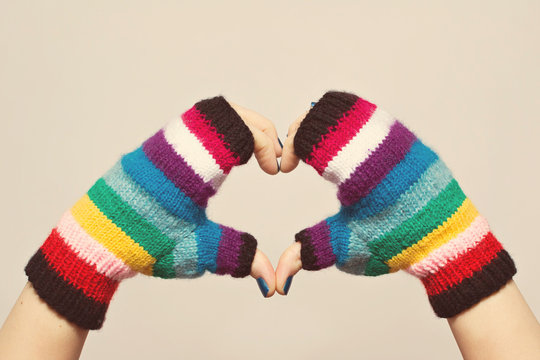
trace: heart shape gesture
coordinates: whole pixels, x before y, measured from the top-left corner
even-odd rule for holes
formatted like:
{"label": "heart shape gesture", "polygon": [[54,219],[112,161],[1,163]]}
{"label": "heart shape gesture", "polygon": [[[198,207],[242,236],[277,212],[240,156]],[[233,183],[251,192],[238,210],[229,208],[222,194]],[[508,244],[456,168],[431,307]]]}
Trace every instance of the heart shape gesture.
{"label": "heart shape gesture", "polygon": [[[57,312],[82,328],[96,329],[102,326],[109,303],[120,282],[138,273],[165,278],[193,278],[208,272],[242,278],[251,274],[257,280],[266,298],[276,291],[286,295],[293,275],[301,269],[318,270],[334,265],[348,273],[373,276],[404,270],[421,279],[436,314],[442,317],[454,316],[500,289],[516,272],[513,261],[492,234],[486,221],[478,212],[439,157],[400,122],[374,104],[349,93],[329,92],[291,126],[282,151],[274,126],[262,116],[218,97],[201,101],[148,139],[136,150],[125,155],[67,212],[26,266],[26,272],[37,293]],[[214,195],[232,169],[247,162],[253,153],[265,173],[274,174],[280,170],[276,158],[282,156],[281,171],[290,173],[302,159],[323,177],[337,185],[341,210],[335,215],[297,233],[295,243],[283,253],[275,273],[269,260],[258,248],[253,235],[214,222],[207,218],[205,210],[209,198]]]}

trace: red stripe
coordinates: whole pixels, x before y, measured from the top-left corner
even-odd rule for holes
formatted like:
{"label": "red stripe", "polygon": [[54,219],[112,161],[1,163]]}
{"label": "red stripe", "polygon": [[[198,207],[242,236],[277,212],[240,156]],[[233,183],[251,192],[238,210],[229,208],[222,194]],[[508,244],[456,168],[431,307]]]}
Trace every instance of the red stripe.
{"label": "red stripe", "polygon": [[62,237],[55,228],[40,248],[50,266],[62,277],[69,283],[76,288],[81,289],[85,295],[98,302],[105,303],[109,303],[119,283],[98,272],[95,266],[87,263],[76,254],[64,241]]}
{"label": "red stripe", "polygon": [[368,121],[377,107],[375,105],[359,97],[356,102],[338,121],[337,125],[326,134],[322,138],[318,144],[314,146],[314,149],[306,161],[317,170],[319,174],[323,173],[329,163],[338,153],[360,130]]}
{"label": "red stripe", "polygon": [[422,279],[427,291],[428,295],[433,296],[439,294],[460,283],[465,279],[471,277],[477,272],[482,271],[483,267],[491,262],[503,248],[491,232],[488,232],[480,242],[466,253],[451,261],[437,272]]}
{"label": "red stripe", "polygon": [[210,122],[195,106],[183,113],[182,118],[184,123],[187,127],[199,140],[216,161],[225,174],[229,173],[232,167],[238,165],[240,162],[240,158],[233,153],[226,145],[223,134],[218,133],[216,129],[210,125]]}

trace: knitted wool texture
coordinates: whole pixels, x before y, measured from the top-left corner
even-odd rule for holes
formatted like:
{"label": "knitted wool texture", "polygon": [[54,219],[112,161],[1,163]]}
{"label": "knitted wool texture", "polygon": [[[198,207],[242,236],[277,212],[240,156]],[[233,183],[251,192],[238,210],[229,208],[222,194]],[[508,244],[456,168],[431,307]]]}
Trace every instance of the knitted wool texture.
{"label": "knitted wool texture", "polygon": [[139,273],[164,278],[200,276],[207,270],[213,273],[243,277],[249,275],[256,248],[256,240],[250,235],[210,221],[206,216],[205,209],[208,199],[214,195],[232,167],[246,163],[252,154],[254,146],[252,134],[239,116],[221,96],[201,101],[147,140],[136,150],[122,157],[70,210],[65,213],[44,243],[30,260],[25,271],[38,294],[54,309],[70,321],[84,328],[96,329],[101,327],[110,301],[120,281]]}
{"label": "knitted wool texture", "polygon": [[491,232],[487,222],[465,195],[451,173],[437,155],[396,119],[375,105],[352,94],[339,92],[327,92],[310,111],[300,126],[294,140],[296,154],[326,179],[338,185],[338,198],[342,205],[339,213],[296,234],[296,240],[302,244],[301,255],[304,270],[317,270],[334,265],[345,272],[373,276],[404,270],[420,278],[425,286],[431,305],[439,317],[451,317],[468,308],[499,289],[510,280],[516,271],[513,261]]}

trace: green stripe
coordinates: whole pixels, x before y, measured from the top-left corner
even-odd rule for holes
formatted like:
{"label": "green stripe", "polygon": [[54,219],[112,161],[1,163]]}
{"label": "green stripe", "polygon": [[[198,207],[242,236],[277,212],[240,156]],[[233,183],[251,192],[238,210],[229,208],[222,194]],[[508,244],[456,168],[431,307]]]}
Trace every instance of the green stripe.
{"label": "green stripe", "polygon": [[174,247],[174,242],[162,233],[155,227],[138,214],[127,204],[108,185],[101,177],[88,192],[89,197],[104,215],[136,242],[140,245],[152,256],[157,259],[161,258],[166,252],[171,252]]}
{"label": "green stripe", "polygon": [[443,191],[435,198],[430,201],[425,207],[412,217],[405,221],[399,226],[378,239],[368,243],[371,253],[375,255],[369,261],[379,263],[366,266],[366,275],[373,276],[388,272],[383,269],[380,262],[385,262],[402,252],[405,249],[415,244],[435,229],[440,226],[457,211],[464,201],[467,198],[454,178]]}
{"label": "green stripe", "polygon": [[154,264],[153,271],[153,276],[168,279],[177,277],[174,267],[174,257],[172,252],[167,254],[161,258]]}

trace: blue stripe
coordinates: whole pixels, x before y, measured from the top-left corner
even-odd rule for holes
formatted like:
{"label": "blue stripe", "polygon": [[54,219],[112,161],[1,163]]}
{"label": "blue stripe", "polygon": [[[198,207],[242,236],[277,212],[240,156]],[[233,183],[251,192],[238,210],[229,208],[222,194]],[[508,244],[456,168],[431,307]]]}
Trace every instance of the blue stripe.
{"label": "blue stripe", "polygon": [[326,219],[326,222],[329,228],[330,236],[330,241],[333,251],[333,252],[336,257],[336,265],[339,267],[346,261],[349,244],[350,233],[350,229],[346,225],[342,218],[342,217],[339,213]]}
{"label": "blue stripe", "polygon": [[206,269],[215,274],[217,267],[217,259],[218,251],[222,230],[218,224],[208,220],[207,222],[195,230],[198,246],[198,256],[199,260],[198,265],[198,272],[203,273]]}
{"label": "blue stripe", "polygon": [[405,221],[412,217],[426,206],[428,202],[434,198],[446,188],[453,178],[451,173],[441,160],[437,160],[425,171],[417,182],[408,190],[392,205],[384,210],[368,218],[358,219],[353,215],[345,213],[342,207],[342,213],[343,219],[347,224],[351,231],[351,236],[348,254],[350,263],[345,264],[344,267],[351,270],[342,269],[347,272],[360,271],[365,266],[366,254],[368,251],[368,243],[377,239],[401,225]]}
{"label": "blue stripe", "polygon": [[[200,275],[197,271],[198,262],[197,245],[196,237],[194,231],[197,225],[178,217],[167,210],[152,196],[134,181],[124,170],[121,163],[117,162],[103,177],[105,181],[131,208],[157,228],[164,234],[174,241],[176,245],[171,255],[177,277],[192,277]],[[200,220],[207,220],[203,213]],[[158,259],[158,262],[162,261],[167,261],[167,259]]]}
{"label": "blue stripe", "polygon": [[416,140],[409,151],[401,162],[397,164],[379,184],[365,197],[361,199],[355,204],[347,208],[346,213],[353,212],[357,220],[369,217],[381,211],[395,203],[399,199],[401,195],[407,191],[438,158],[437,154],[423,144],[420,140]]}
{"label": "blue stripe", "polygon": [[205,220],[206,216],[204,212],[187,196],[170,181],[146,156],[141,147],[122,157],[121,161],[124,171],[137,183],[159,202],[165,209],[184,220],[194,223],[200,223]]}

